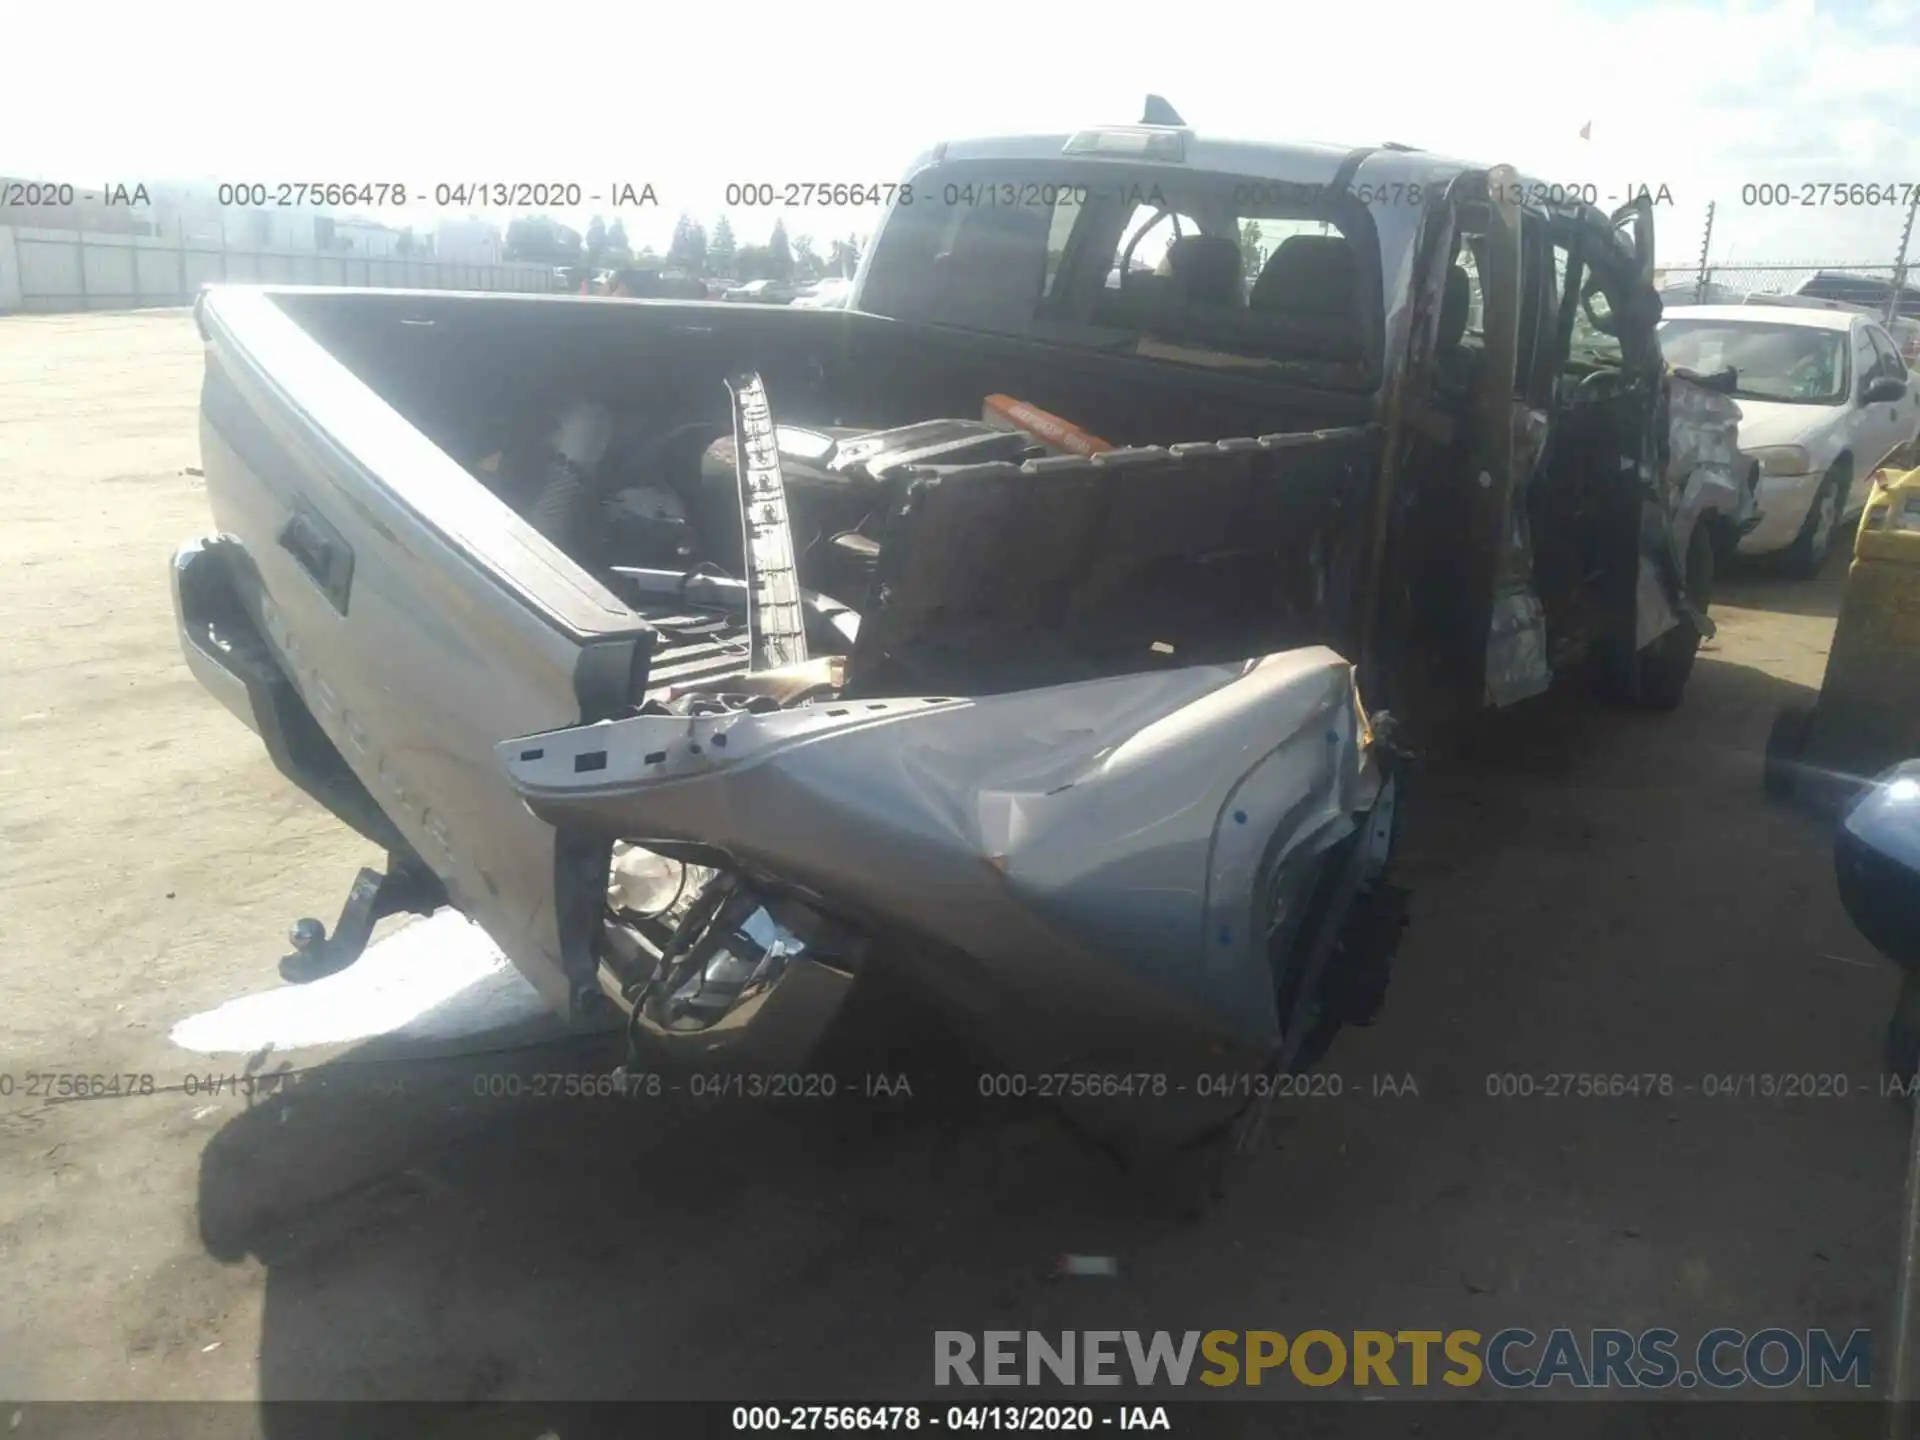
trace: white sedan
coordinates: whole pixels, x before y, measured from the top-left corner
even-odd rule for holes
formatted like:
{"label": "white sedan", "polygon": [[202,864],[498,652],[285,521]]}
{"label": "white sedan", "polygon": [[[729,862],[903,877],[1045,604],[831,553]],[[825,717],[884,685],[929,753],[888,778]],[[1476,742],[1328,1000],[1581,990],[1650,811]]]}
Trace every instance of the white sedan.
{"label": "white sedan", "polygon": [[1741,554],[1784,553],[1790,569],[1803,577],[1816,574],[1846,523],[1865,505],[1868,477],[1888,456],[1920,435],[1920,402],[1899,351],[1885,329],[1861,311],[1730,306],[1678,306],[1667,310],[1658,334],[1668,363],[1706,377],[1733,369],[1733,395],[1742,410],[1738,445],[1759,465],[1759,523],[1739,541]]}
{"label": "white sedan", "polygon": [[808,308],[845,309],[852,293],[852,280],[834,277],[819,281],[800,294],[793,302],[793,307],[799,309]]}

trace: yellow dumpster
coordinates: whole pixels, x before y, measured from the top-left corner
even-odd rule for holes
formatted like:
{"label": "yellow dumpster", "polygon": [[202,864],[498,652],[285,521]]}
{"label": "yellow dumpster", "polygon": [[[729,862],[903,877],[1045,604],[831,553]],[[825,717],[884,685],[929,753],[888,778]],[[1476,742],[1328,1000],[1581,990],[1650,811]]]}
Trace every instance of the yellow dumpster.
{"label": "yellow dumpster", "polygon": [[1920,755],[1920,469],[1877,472],[1860,524],[1821,689],[1813,706],[1787,706],[1777,716],[1766,747],[1764,783],[1768,794],[1836,801],[1892,764]]}

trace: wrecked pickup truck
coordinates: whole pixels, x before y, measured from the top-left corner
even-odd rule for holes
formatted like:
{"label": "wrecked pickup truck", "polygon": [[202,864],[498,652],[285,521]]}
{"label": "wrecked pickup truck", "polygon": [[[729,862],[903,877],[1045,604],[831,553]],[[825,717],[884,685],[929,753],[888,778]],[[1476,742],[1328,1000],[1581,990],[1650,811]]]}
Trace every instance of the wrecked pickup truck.
{"label": "wrecked pickup truck", "polygon": [[[1083,1126],[1127,1149],[1182,1144],[1228,1133],[1261,1088],[1230,1079],[1299,1070],[1380,1005],[1405,909],[1390,869],[1402,783],[1394,734],[1543,691],[1556,671],[1590,661],[1628,699],[1676,705],[1707,621],[1714,531],[1742,523],[1732,402],[1664,370],[1654,336],[1650,214],[1551,205],[1513,173],[1409,152],[1242,145],[1163,125],[940,148],[914,169],[863,262],[852,309],[215,286],[196,307],[207,350],[200,437],[216,535],[183,547],[172,568],[182,647],[201,682],[261,735],[280,769],[390,854],[385,874],[364,870],[333,933],[303,921],[305,974],[351,962],[379,915],[451,902],[477,921],[562,1015],[625,1011],[633,1066],[799,1067],[861,976],[883,971],[926,996],[1006,1071],[1090,1077],[1060,1092]],[[1240,238],[1256,226],[1273,247],[1249,275]]]}

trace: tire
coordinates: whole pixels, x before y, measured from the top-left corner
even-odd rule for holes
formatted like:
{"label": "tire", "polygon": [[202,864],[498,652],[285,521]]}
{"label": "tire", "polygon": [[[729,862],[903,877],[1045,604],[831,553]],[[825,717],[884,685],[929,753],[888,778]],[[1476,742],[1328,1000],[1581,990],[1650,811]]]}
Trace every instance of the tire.
{"label": "tire", "polygon": [[1787,705],[1779,711],[1770,729],[1763,762],[1763,790],[1768,797],[1778,800],[1790,799],[1796,792],[1802,756],[1806,746],[1813,718],[1812,707],[1800,705]]}
{"label": "tire", "polygon": [[1829,471],[1815,497],[1799,534],[1784,554],[1784,563],[1789,576],[1808,581],[1818,576],[1831,552],[1834,539],[1840,531],[1851,478],[1849,463],[1841,461]]}
{"label": "tire", "polygon": [[[1682,702],[1701,640],[1699,632],[1685,619],[1654,641],[1637,655],[1633,701],[1644,708],[1665,711],[1677,709]],[[1686,590],[1693,607],[1704,615],[1711,603],[1716,567],[1713,524],[1704,518],[1693,526],[1686,553]]]}

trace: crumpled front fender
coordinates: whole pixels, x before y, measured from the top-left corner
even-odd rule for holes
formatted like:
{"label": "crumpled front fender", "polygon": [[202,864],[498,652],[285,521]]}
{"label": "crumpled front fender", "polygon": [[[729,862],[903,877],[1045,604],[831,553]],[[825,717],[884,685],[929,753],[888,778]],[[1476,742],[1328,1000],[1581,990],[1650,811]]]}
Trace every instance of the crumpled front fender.
{"label": "crumpled front fender", "polygon": [[1745,481],[1750,463],[1738,448],[1738,429],[1743,413],[1735,400],[1675,373],[1669,376],[1670,436],[1669,482],[1680,486],[1674,509],[1674,528],[1682,550],[1695,522],[1705,513],[1717,513],[1739,534],[1750,528],[1759,519],[1755,496]]}
{"label": "crumpled front fender", "polygon": [[1684,619],[1708,639],[1716,632],[1712,620],[1691,596],[1684,596],[1686,555],[1694,530],[1707,516],[1715,516],[1736,535],[1743,534],[1759,521],[1756,497],[1746,481],[1749,462],[1736,445],[1742,412],[1735,400],[1672,369],[1667,372],[1668,462],[1651,531],[1644,535],[1636,585],[1635,648],[1642,649]]}

